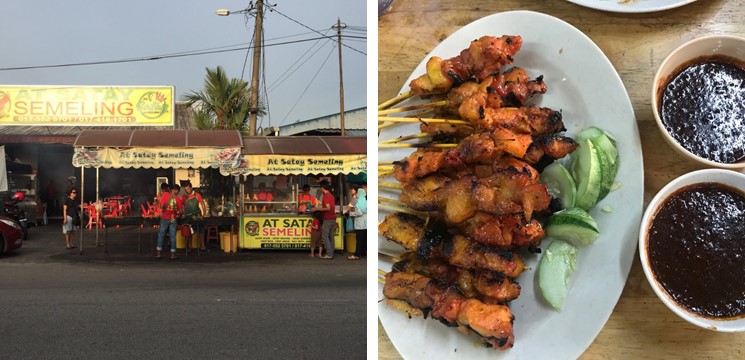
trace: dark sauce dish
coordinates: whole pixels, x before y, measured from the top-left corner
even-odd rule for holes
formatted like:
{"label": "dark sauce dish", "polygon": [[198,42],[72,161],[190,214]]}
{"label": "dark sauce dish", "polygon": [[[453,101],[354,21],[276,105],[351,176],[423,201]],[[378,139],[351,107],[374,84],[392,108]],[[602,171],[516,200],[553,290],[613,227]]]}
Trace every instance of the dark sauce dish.
{"label": "dark sauce dish", "polygon": [[652,199],[643,216],[639,236],[639,248],[640,258],[645,275],[659,299],[675,313],[688,322],[700,327],[721,332],[736,332],[745,331],[745,174],[725,169],[705,169],[683,175],[669,183]]}
{"label": "dark sauce dish", "polygon": [[708,36],[689,41],[672,52],[662,63],[656,74],[652,94],[653,112],[658,126],[663,136],[672,147],[687,157],[706,165],[725,168],[745,168],[745,39],[732,36]]}

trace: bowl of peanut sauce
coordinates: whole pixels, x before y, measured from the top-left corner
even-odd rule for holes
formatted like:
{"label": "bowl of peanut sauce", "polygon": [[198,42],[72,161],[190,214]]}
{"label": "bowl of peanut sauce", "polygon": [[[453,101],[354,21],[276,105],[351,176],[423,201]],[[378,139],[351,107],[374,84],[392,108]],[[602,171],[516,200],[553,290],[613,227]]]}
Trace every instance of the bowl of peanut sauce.
{"label": "bowl of peanut sauce", "polygon": [[723,168],[745,168],[745,39],[735,36],[716,35],[692,39],[671,52],[662,62],[654,78],[652,93],[652,106],[655,119],[659,129],[665,139],[675,150],[687,157],[705,165]]}
{"label": "bowl of peanut sauce", "polygon": [[736,332],[745,331],[745,174],[726,169],[704,169],[685,174],[670,182],[657,193],[648,206],[642,218],[639,237],[639,255],[645,275],[656,295],[673,312],[690,323],[703,328],[723,332]]}

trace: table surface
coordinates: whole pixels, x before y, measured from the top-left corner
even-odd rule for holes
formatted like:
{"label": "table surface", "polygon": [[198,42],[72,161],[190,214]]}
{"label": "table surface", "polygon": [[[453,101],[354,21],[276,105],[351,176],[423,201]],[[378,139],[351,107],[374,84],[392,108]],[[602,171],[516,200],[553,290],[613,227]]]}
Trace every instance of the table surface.
{"label": "table surface", "polygon": [[[744,9],[741,1],[703,0],[668,11],[643,14],[617,14],[588,9],[563,0],[394,0],[391,8],[378,19],[378,97],[381,101],[396,96],[402,85],[423,58],[441,41],[466,24],[492,13],[514,10],[530,10],[545,13],[567,21],[589,36],[605,53],[622,78],[633,105],[640,133],[644,160],[644,208],[657,191],[670,181],[680,175],[703,167],[676,153],[664,140],[657,129],[651,108],[650,90],[652,79],[661,61],[675,48],[686,41],[703,35],[722,34],[745,36]],[[623,292],[611,316],[600,333],[581,358],[586,359],[626,358],[641,359],[676,358],[745,358],[745,334],[718,333],[698,328],[677,317],[658,300],[645,278],[637,253]],[[378,321],[378,359],[401,359]]]}

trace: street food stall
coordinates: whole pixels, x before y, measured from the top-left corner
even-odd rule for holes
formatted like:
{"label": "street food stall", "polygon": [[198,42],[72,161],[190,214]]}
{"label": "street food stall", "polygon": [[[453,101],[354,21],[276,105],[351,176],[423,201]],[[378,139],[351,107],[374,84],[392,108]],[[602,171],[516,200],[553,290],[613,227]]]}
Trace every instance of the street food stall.
{"label": "street food stall", "polygon": [[327,180],[331,184],[336,201],[337,227],[334,243],[336,249],[344,249],[343,206],[350,202],[345,198],[349,191],[345,175],[365,173],[367,164],[366,137],[312,136],[288,136],[284,137],[244,137],[240,161],[237,166],[221,167],[221,174],[237,176],[240,187],[238,196],[240,225],[239,248],[246,249],[308,249],[310,245],[310,225],[312,218],[310,210],[304,211],[299,196],[304,185],[310,185],[310,193],[315,199],[321,200],[320,181]]}
{"label": "street food stall", "polygon": [[[81,196],[81,207],[88,201],[98,204],[99,211],[102,207],[99,201],[99,168],[197,169],[216,168],[234,166],[241,161],[242,138],[239,131],[219,130],[85,130],[79,134],[74,143],[73,166],[81,168],[81,195],[85,185],[84,168],[96,168],[96,199],[86,199]],[[149,218],[145,216],[134,216],[129,212],[112,214],[103,218],[100,223],[108,227],[119,225],[131,225],[150,226],[157,223],[157,219]],[[216,217],[209,216],[199,221],[201,225],[236,225],[238,219],[234,214],[226,213]],[[82,253],[84,231],[80,231],[80,248]],[[96,241],[98,244],[98,226],[96,232]]]}

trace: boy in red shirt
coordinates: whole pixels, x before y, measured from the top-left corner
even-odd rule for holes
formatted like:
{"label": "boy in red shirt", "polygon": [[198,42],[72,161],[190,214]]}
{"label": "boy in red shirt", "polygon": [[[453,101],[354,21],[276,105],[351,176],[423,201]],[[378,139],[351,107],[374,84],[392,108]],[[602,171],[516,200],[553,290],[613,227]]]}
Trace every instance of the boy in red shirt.
{"label": "boy in red shirt", "polygon": [[171,260],[176,259],[176,244],[177,218],[183,214],[183,199],[177,195],[180,189],[179,184],[173,184],[170,188],[170,193],[162,193],[159,202],[162,212],[156,250],[156,259],[161,259],[161,252],[166,231],[169,231],[171,246]]}

